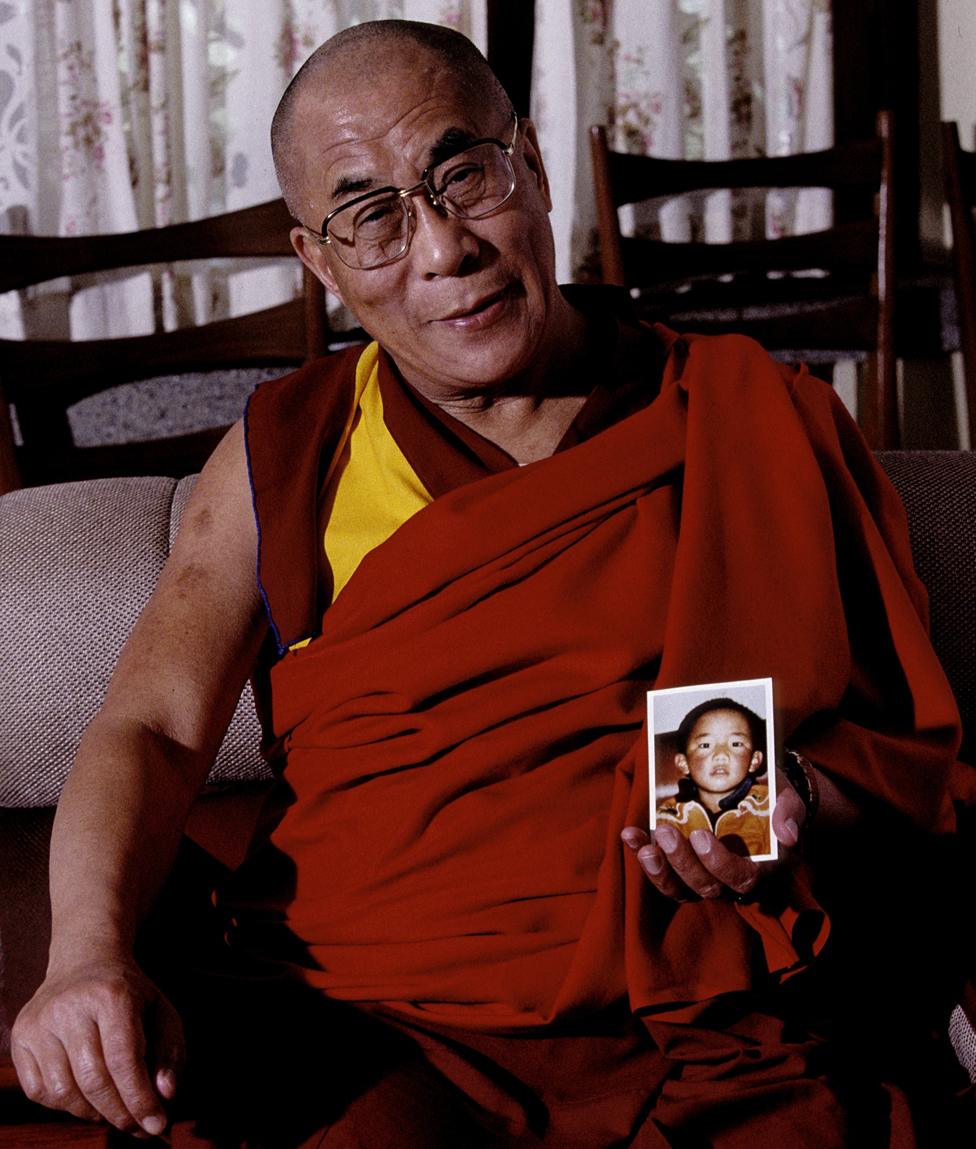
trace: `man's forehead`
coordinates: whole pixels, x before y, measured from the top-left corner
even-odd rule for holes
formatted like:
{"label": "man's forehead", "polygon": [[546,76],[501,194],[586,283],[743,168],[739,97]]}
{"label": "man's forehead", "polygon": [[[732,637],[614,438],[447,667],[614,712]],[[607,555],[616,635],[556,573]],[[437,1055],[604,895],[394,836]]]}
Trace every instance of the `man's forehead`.
{"label": "man's forehead", "polygon": [[353,80],[339,95],[333,87],[319,86],[304,93],[297,110],[296,126],[307,169],[318,189],[331,197],[350,190],[369,190],[370,183],[379,186],[394,178],[389,165],[403,161],[420,170],[434,164],[492,129],[497,130],[496,119],[485,106],[476,106],[448,70],[430,74],[390,75],[390,86],[380,95],[368,85]]}

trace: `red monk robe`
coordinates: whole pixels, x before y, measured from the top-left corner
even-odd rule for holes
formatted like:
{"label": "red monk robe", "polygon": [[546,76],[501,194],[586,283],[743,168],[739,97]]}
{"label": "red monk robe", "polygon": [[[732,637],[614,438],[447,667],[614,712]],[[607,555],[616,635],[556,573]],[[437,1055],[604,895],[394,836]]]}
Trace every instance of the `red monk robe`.
{"label": "red monk robe", "polygon": [[[410,1140],[406,1121],[391,1144],[475,1144],[473,1128],[491,1144],[604,1145],[914,1145],[901,1092],[849,1085],[822,1041],[792,1031],[774,987],[810,959],[826,933],[801,864],[758,905],[668,903],[652,890],[618,840],[622,826],[647,824],[646,689],[772,675],[784,739],[877,808],[928,834],[949,833],[958,731],[956,708],[926,636],[926,600],[911,567],[902,508],[831,390],[801,372],[789,373],[741,337],[678,340],[662,329],[622,339],[618,356],[643,355],[654,391],[655,361],[667,356],[654,401],[584,441],[524,468],[509,467],[442,493],[366,557],[321,618],[319,490],[346,427],[355,351],[259,390],[248,413],[248,444],[261,538],[260,577],[283,656],[272,671],[273,728],[284,769],[271,845],[254,859],[264,881],[237,905],[245,944],[286,956],[302,980],[332,1001],[350,1003],[405,1034],[472,1128]],[[348,1111],[377,1126],[337,1124],[322,1145],[382,1144],[382,1084]],[[389,1092],[396,1114],[418,1089],[413,1070]]]}

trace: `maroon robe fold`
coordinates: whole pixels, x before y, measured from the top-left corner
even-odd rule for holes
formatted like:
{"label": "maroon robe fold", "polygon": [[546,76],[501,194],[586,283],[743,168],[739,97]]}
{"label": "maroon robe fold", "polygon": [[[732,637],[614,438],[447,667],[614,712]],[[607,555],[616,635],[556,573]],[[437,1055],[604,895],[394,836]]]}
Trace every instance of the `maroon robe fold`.
{"label": "maroon robe fold", "polygon": [[810,955],[820,920],[798,866],[781,905],[673,904],[657,895],[618,841],[620,827],[648,819],[643,693],[650,687],[773,675],[785,739],[872,803],[935,835],[951,829],[950,787],[972,794],[972,772],[956,764],[956,709],[925,635],[925,594],[912,573],[902,508],[837,400],[823,384],[776,366],[750,341],[681,339],[656,329],[667,362],[659,395],[648,407],[543,462],[474,479],[438,497],[368,556],[322,617],[320,493],[349,410],[355,353],[333,358],[259,390],[248,415],[248,448],[260,534],[260,577],[280,648],[313,634],[308,646],[283,655],[272,671],[274,739],[283,767],[271,844],[256,854],[235,894],[242,948],[266,953],[301,976],[268,996],[253,982],[198,998],[215,1012],[196,1031],[202,1122],[177,1125],[173,1145],[444,1146],[714,1147],[907,1148],[916,1144],[904,1096],[896,1085],[943,1073],[925,1051],[890,1077],[870,1025],[854,1026],[852,1048],[825,1039],[808,974],[782,983]]}
{"label": "maroon robe fold", "polygon": [[[303,977],[334,999],[382,1007],[403,1016],[497,1033],[544,1027],[627,998],[633,1011],[685,1005],[754,986],[764,970],[781,975],[809,956],[809,900],[801,877],[777,913],[723,902],[675,906],[656,896],[618,843],[620,828],[648,820],[643,694],[648,688],[772,675],[781,731],[824,770],[881,799],[927,829],[950,829],[949,779],[959,738],[956,707],[926,636],[924,592],[912,572],[902,508],[829,387],[776,365],[749,340],[729,337],[674,343],[657,400],[604,432],[549,459],[470,483],[435,500],[368,556],[326,613],[318,638],[279,661],[272,673],[274,727],[285,754],[289,805],[271,840],[294,874],[289,888],[267,894],[260,910],[300,940]],[[278,553],[278,569],[289,570],[293,559]]]}

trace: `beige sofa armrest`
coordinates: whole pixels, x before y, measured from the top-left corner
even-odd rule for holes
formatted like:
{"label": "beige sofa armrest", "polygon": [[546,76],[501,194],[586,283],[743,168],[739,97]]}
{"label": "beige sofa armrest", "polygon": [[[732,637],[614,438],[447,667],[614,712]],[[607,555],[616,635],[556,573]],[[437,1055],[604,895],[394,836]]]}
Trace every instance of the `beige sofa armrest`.
{"label": "beige sofa armrest", "polygon": [[[121,646],[153,588],[167,556],[193,480],[147,477],[94,480],[19,490],[0,497],[0,808],[45,807],[56,803],[81,734],[99,706]],[[212,782],[266,780],[271,776],[259,752],[260,732],[250,687],[242,697],[211,774]]]}

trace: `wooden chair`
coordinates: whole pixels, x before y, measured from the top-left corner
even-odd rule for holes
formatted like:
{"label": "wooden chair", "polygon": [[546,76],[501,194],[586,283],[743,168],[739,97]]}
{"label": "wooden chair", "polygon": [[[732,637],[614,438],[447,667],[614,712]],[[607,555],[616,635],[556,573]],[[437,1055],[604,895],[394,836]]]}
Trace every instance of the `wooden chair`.
{"label": "wooden chair", "polygon": [[976,449],[976,220],[973,215],[976,204],[976,152],[963,151],[960,143],[958,127],[955,122],[942,122],[943,165],[945,197],[949,207],[952,229],[952,266],[958,318],[960,349],[962,353],[967,403],[970,448]]}
{"label": "wooden chair", "polygon": [[[68,338],[0,339],[0,491],[42,483],[110,475],[141,474],[184,475],[198,470],[225,429],[224,425],[190,433],[157,437],[155,427],[140,441],[101,446],[78,446],[66,413],[74,403],[126,382],[224,369],[297,365],[326,351],[337,337],[329,332],[323,289],[311,274],[304,270],[303,294],[288,302],[236,317],[165,332],[157,303],[154,333],[120,338],[72,341]],[[78,276],[146,268],[158,287],[162,268],[175,265],[173,275],[186,277],[205,266],[228,270],[266,266],[285,257],[299,266],[288,237],[293,222],[282,199],[203,220],[132,233],[77,237],[0,236],[0,292],[22,289],[69,276],[72,290]]]}
{"label": "wooden chair", "polygon": [[[861,426],[873,448],[897,446],[898,432],[893,316],[894,290],[891,114],[881,112],[876,137],[817,152],[780,157],[703,161],[669,160],[610,151],[604,126],[591,127],[591,145],[603,281],[629,288],[641,312],[681,330],[709,333],[739,331],[753,336],[781,358],[827,361],[856,356],[864,361],[858,407]],[[692,193],[724,189],[770,189],[775,188],[832,188],[835,224],[827,230],[781,238],[738,240],[729,243],[671,242],[622,234],[618,208]]]}

